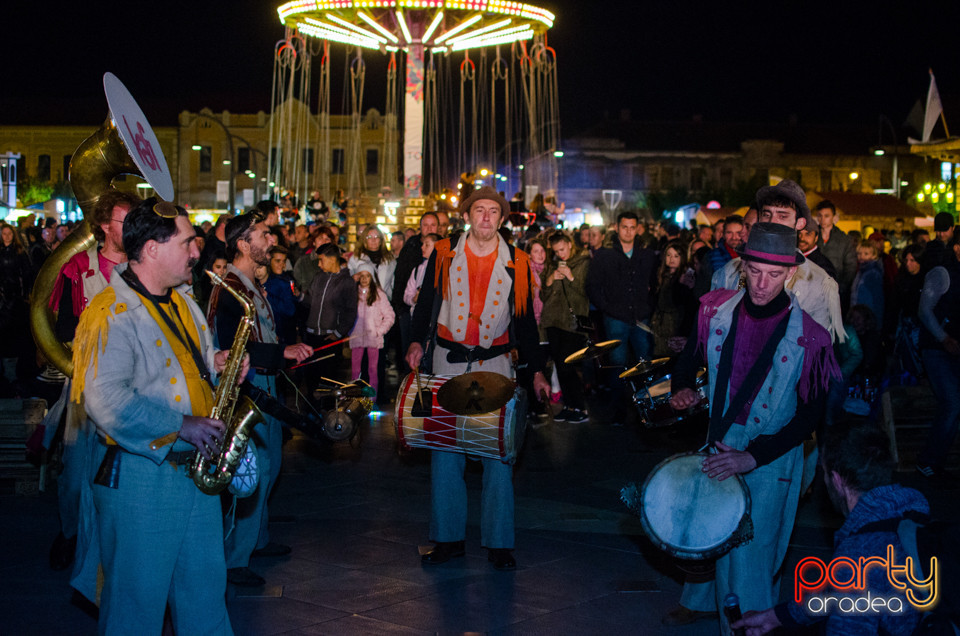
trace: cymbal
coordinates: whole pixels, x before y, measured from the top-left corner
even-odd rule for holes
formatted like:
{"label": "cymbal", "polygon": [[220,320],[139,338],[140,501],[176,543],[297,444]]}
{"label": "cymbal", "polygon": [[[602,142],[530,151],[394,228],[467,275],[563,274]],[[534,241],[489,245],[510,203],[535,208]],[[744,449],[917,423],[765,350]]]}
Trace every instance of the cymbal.
{"label": "cymbal", "polygon": [[565,363],[569,364],[589,359],[598,357],[622,344],[620,340],[611,340],[593,344],[570,355],[565,359]]}
{"label": "cymbal", "polygon": [[470,372],[450,379],[439,388],[436,395],[437,403],[446,410],[454,414],[466,416],[478,415],[497,411],[505,405],[513,398],[516,387],[514,380],[500,374],[491,372]]}
{"label": "cymbal", "polygon": [[668,357],[661,358],[648,361],[646,360],[642,360],[636,365],[620,374],[619,378],[623,379],[639,375],[644,375],[658,369],[667,363],[671,359]]}

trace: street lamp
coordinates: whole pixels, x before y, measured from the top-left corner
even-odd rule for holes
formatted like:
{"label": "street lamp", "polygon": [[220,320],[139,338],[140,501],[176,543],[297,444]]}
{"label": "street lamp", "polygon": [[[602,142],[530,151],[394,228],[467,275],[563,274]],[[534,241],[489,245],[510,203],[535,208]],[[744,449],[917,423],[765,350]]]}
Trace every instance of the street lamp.
{"label": "street lamp", "polygon": [[[229,167],[228,203],[227,201],[228,212],[232,214],[234,210],[235,196],[235,173],[232,163],[225,160],[223,163]],[[228,145],[228,156],[232,159],[234,151],[233,148],[233,135],[222,121],[210,115],[203,113],[196,113],[197,117],[201,117],[214,122],[222,128],[227,139]],[[191,147],[195,151],[201,151],[201,146],[196,144]]]}

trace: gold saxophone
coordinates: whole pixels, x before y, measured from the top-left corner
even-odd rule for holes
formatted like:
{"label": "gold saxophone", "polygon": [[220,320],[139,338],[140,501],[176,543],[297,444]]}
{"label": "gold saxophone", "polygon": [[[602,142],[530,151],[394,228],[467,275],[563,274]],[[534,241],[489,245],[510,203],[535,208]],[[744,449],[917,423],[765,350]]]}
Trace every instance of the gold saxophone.
{"label": "gold saxophone", "polygon": [[240,395],[240,386],[243,381],[242,366],[246,345],[257,318],[253,303],[224,282],[220,276],[208,270],[208,274],[214,283],[230,293],[244,308],[244,316],[237,330],[224,368],[221,374],[214,398],[214,405],[210,417],[224,422],[227,427],[216,456],[216,461],[208,460],[198,451],[191,465],[192,478],[199,489],[206,494],[216,495],[229,485],[246,452],[247,446],[255,426],[264,422],[263,414],[248,397]]}

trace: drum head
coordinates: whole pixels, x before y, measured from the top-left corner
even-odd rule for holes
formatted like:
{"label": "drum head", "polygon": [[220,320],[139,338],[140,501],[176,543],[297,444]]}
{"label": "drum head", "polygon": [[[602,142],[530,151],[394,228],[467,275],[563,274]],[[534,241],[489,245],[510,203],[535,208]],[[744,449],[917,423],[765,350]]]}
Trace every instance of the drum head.
{"label": "drum head", "polygon": [[700,452],[670,457],[655,468],[644,483],[641,499],[641,522],[650,539],[662,549],[675,556],[688,559],[709,559],[721,555],[732,546],[731,540],[738,528],[742,518],[750,511],[749,495],[741,476],[720,481],[708,477],[701,469],[701,464],[706,455]]}

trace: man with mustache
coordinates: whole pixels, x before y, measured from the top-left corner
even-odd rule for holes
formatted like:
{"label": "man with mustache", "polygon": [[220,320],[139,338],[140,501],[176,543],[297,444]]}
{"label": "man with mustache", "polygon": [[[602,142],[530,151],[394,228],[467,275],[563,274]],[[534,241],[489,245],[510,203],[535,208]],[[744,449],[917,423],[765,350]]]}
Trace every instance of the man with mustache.
{"label": "man with mustache", "polygon": [[[289,359],[299,363],[312,355],[312,348],[302,343],[284,346],[278,343],[275,319],[264,290],[255,276],[257,266],[269,266],[272,239],[265,215],[257,209],[227,221],[225,235],[228,264],[225,283],[254,303],[258,319],[247,345],[254,371],[252,384],[276,398],[276,375]],[[227,527],[236,524],[226,541],[227,582],[240,586],[254,587],[263,585],[265,580],[249,568],[250,557],[284,556],[291,551],[288,546],[269,541],[267,500],[279,474],[282,455],[281,422],[264,413],[265,422],[255,427],[253,439],[258,451],[260,481],[255,494],[237,501],[234,519],[227,518]],[[208,319],[220,348],[230,349],[238,327],[244,315],[242,306],[232,295],[215,286],[211,294]]]}
{"label": "man with mustache", "polygon": [[[61,342],[72,342],[82,312],[93,298],[110,284],[112,272],[117,265],[126,261],[122,237],[124,219],[130,210],[142,201],[135,195],[112,189],[100,196],[88,221],[96,243],[85,251],[75,254],[61,269],[49,301],[50,308],[57,313],[55,332]],[[62,435],[63,451],[62,455],[63,471],[57,481],[61,529],[52,546],[49,557],[51,569],[63,570],[72,563],[77,545],[78,521],[83,459],[95,437],[95,431],[88,427],[82,407],[67,400],[70,388],[67,381],[60,399],[50,410],[52,414],[58,414],[58,422],[50,422],[46,429],[49,435],[44,444],[48,449],[55,444],[55,436]],[[47,365],[51,371],[55,371],[52,365]]]}

